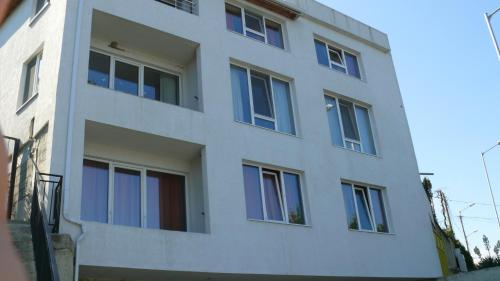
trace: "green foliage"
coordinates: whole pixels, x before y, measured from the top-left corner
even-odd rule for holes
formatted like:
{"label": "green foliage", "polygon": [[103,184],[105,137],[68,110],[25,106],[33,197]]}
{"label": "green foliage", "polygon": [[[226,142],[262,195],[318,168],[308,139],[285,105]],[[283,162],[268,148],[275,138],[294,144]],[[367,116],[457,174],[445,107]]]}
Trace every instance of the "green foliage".
{"label": "green foliage", "polygon": [[490,245],[489,238],[485,235],[484,234],[482,239],[485,247],[485,248],[488,252],[489,255],[491,255],[490,250]]}
{"label": "green foliage", "polygon": [[494,252],[498,259],[499,257],[500,259],[500,241],[499,239],[493,249]]}
{"label": "green foliage", "polygon": [[429,201],[432,202],[433,193],[432,192],[432,184],[430,180],[426,177],[425,177],[422,182],[423,187],[425,191]]}
{"label": "green foliage", "polygon": [[493,257],[489,256],[489,257],[482,258],[479,262],[477,266],[478,269],[488,268],[493,267],[500,266],[500,258],[498,257]]}
{"label": "green foliage", "polygon": [[482,259],[482,255],[478,247],[476,246],[473,250],[476,255],[481,259]]}

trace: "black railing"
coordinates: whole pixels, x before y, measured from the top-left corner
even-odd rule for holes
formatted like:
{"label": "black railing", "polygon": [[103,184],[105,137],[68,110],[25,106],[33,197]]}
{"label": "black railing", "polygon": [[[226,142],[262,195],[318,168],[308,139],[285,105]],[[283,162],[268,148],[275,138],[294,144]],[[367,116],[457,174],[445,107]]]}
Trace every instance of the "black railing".
{"label": "black railing", "polygon": [[7,211],[7,219],[10,219],[12,215],[13,204],[15,183],[17,170],[17,163],[19,152],[20,144],[20,140],[12,137],[4,136],[4,139],[7,151],[8,159],[9,163],[8,168],[8,188]]}
{"label": "black railing", "polygon": [[[53,246],[50,232],[54,231],[56,225],[58,228],[59,214],[57,214],[57,218],[54,222],[54,226],[51,231],[49,228],[50,220],[46,213],[47,207],[51,210],[53,206],[60,206],[52,203],[46,204],[49,202],[60,202],[60,188],[63,177],[57,176],[60,180],[56,185],[53,194],[55,197],[49,198],[47,195],[47,183],[52,183],[52,181],[46,179],[47,176],[51,177],[52,175],[43,174],[36,171],[33,188],[30,219],[33,245],[37,277],[37,281],[59,281],[59,275],[55,258]],[[56,214],[56,208],[54,208],[54,217]],[[57,207],[57,213],[61,208]]]}

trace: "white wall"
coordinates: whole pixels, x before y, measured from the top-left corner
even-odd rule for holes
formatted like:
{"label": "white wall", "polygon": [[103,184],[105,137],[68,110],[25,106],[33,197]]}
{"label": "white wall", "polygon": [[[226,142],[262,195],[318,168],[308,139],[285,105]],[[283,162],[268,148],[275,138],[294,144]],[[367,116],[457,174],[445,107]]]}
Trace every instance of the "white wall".
{"label": "white wall", "polygon": [[[311,276],[408,277],[420,278],[436,277],[441,274],[428,214],[427,200],[421,188],[414,151],[387,39],[384,34],[311,1],[289,1],[305,13],[294,22],[280,17],[274,19],[284,22],[289,49],[281,50],[228,31],[225,25],[224,0],[200,1],[200,16],[191,15],[153,1],[87,0],[84,5],[77,74],[75,120],[70,126],[73,130],[70,177],[64,179],[69,182],[67,209],[68,215],[77,220],[80,212],[81,164],[86,149],[84,139],[86,119],[142,132],[204,145],[201,163],[207,233],[183,233],[87,223],[87,231],[80,248],[80,263],[87,266],[124,267],[162,270]],[[130,96],[87,84],[88,53],[91,42],[91,25],[93,8],[199,43],[197,54],[198,87],[202,94],[202,112]],[[235,122],[233,116],[229,60],[241,61],[291,79],[298,135],[294,137]],[[301,171],[310,219],[307,226],[295,226],[246,220],[242,170],[242,160],[247,160]],[[372,106],[378,156],[371,156],[335,147],[331,144],[323,97],[325,91],[341,94]],[[348,231],[340,184],[341,178],[385,187],[391,230],[390,234]],[[68,0],[68,14],[63,41],[61,72],[57,103],[55,136],[58,148],[65,147],[70,73],[76,13],[76,0]],[[361,81],[318,65],[313,42],[315,34],[359,52],[366,79]],[[52,163],[53,171],[61,173],[65,151],[57,150]],[[63,223],[61,230],[76,236],[80,231],[68,223]]]}

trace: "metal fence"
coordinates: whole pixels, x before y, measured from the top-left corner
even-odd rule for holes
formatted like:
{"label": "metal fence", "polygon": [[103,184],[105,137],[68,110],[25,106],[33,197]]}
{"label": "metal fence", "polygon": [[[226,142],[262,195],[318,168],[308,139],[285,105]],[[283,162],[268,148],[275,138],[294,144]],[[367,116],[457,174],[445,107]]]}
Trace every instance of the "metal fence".
{"label": "metal fence", "polygon": [[167,5],[181,10],[192,14],[198,15],[198,0],[155,0],[157,1]]}

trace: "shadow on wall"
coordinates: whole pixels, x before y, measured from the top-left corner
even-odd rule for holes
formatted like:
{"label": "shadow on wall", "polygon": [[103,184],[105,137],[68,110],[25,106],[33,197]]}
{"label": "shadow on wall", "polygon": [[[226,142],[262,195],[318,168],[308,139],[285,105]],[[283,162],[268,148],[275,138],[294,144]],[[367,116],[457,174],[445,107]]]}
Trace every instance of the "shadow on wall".
{"label": "shadow on wall", "polygon": [[31,15],[31,11],[29,3],[31,1],[11,0],[2,0],[0,3],[0,47],[2,47],[13,34],[29,19]]}

